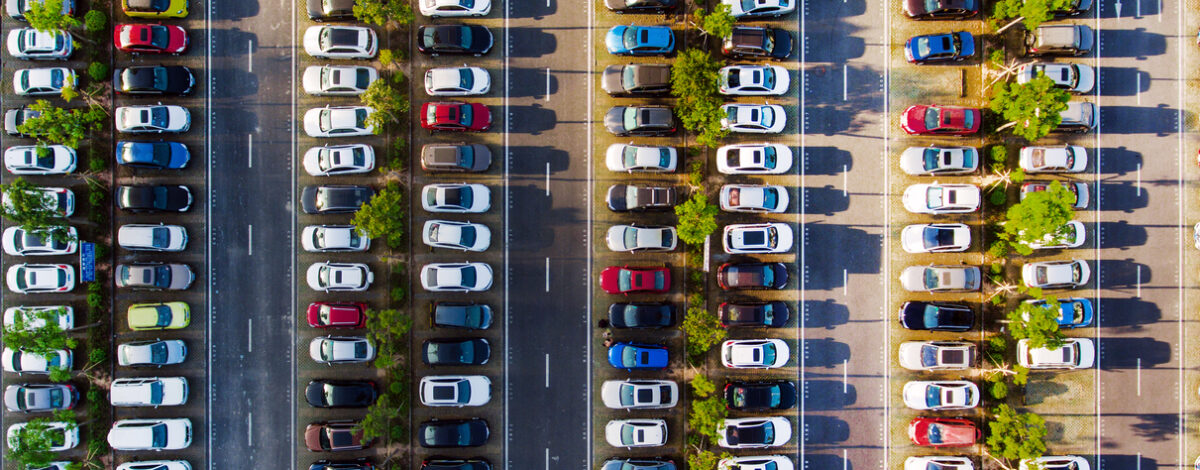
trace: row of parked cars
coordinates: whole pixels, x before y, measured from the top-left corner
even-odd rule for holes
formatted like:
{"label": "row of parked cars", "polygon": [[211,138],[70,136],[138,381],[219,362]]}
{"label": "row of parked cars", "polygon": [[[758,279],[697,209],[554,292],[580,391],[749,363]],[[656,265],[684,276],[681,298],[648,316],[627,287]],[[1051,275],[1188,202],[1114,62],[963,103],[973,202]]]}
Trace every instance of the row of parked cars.
{"label": "row of parked cars", "polygon": [[[970,341],[940,340],[902,342],[898,352],[900,366],[934,379],[908,381],[902,389],[902,399],[907,408],[937,415],[917,417],[910,422],[907,434],[914,445],[936,448],[975,446],[982,432],[972,420],[958,416],[944,417],[938,412],[969,410],[980,404],[980,387],[968,380],[942,380],[935,373],[965,371],[977,365],[977,346]],[[982,194],[978,185],[934,182],[909,185],[901,199],[907,212],[934,216],[975,213],[981,209]],[[916,105],[904,110],[900,127],[912,136],[963,136],[978,133],[983,119],[982,110],[957,106]],[[967,146],[931,145],[906,149],[900,156],[899,167],[912,176],[954,176],[975,174],[981,162],[979,149]],[[931,294],[935,296],[980,291],[983,278],[978,266],[934,265],[906,267],[899,279],[905,291]],[[899,307],[899,325],[909,330],[960,333],[973,329],[976,315],[969,304],[941,301],[906,301]],[[901,230],[901,248],[912,254],[965,252],[972,247],[972,229],[965,223],[937,222],[908,225]],[[906,59],[915,65],[962,61],[975,56],[975,38],[967,31],[955,31],[911,37],[904,46]],[[1027,339],[1017,342],[1017,363],[1031,369],[1084,369],[1093,366],[1096,350],[1089,338],[1069,338],[1061,349],[1031,348]],[[1050,25],[1026,32],[1025,46],[1028,56],[1077,55],[1089,53],[1095,38],[1085,25]],[[1018,164],[1028,174],[1080,173],[1089,165],[1086,150],[1078,145],[1026,146],[1019,151]],[[1089,282],[1090,269],[1086,261],[1075,260],[1028,262],[1022,269],[1023,284],[1030,288],[1059,289],[1080,287]],[[1086,65],[1034,61],[1016,68],[1016,81],[1023,84],[1043,74],[1057,86],[1079,95],[1091,92],[1097,78],[1094,70]],[[965,19],[978,15],[979,3],[974,0],[946,0],[930,2],[911,0],[903,4],[906,15],[915,19]],[[1065,329],[1089,326],[1094,313],[1090,299],[1070,297],[1058,299],[1054,306],[1042,300],[1025,301],[1057,311],[1059,326]],[[1076,248],[1085,242],[1084,224],[1073,220],[1044,240],[1028,243],[1035,250]],[[1071,102],[1057,131],[1086,132],[1095,126],[1096,108],[1089,102]],[[971,458],[963,456],[915,456],[904,461],[906,470],[937,468],[963,470],[976,468]],[[1077,456],[1051,456],[1020,461],[1021,468],[1090,469],[1087,460]],[[1089,195],[1085,182],[1062,182],[1075,197],[1077,208],[1086,208]],[[1032,181],[1021,186],[1020,198],[1049,189],[1050,182]],[[1073,1],[1060,15],[1076,15],[1090,8],[1090,0]]]}

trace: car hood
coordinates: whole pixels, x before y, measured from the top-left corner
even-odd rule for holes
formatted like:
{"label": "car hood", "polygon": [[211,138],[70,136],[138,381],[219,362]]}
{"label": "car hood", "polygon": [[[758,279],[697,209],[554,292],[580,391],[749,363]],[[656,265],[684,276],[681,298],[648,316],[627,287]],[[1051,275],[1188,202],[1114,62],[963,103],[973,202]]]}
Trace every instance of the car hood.
{"label": "car hood", "polygon": [[626,49],[623,42],[623,38],[624,32],[630,27],[626,26],[620,25],[612,28],[606,33],[605,40],[606,47],[610,51],[625,51]]}
{"label": "car hood", "polygon": [[605,116],[604,123],[607,130],[612,133],[623,133],[627,131],[624,125],[624,117],[625,107],[618,106],[610,109]]}
{"label": "car hood", "polygon": [[605,68],[602,77],[602,89],[611,94],[618,93],[624,93],[625,91],[623,84],[623,71],[625,66],[621,65],[612,65]]}

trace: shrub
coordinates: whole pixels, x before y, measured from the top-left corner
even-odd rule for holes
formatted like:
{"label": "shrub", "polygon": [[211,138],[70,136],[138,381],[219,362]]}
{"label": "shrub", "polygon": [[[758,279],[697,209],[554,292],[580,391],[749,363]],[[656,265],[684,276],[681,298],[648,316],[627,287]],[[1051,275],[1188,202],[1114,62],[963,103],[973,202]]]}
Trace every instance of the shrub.
{"label": "shrub", "polygon": [[89,203],[93,210],[98,208],[103,205],[105,198],[105,193],[100,191],[93,190],[89,192],[88,196],[89,200]]}
{"label": "shrub", "polygon": [[1003,145],[994,145],[989,147],[989,151],[990,157],[992,162],[999,163],[1007,163],[1007,148]]}
{"label": "shrub", "polygon": [[90,35],[94,35],[106,31],[107,17],[102,11],[93,9],[88,11],[84,16],[84,27],[86,32]]}
{"label": "shrub", "polygon": [[994,258],[1003,258],[1008,255],[1009,251],[1009,246],[1007,242],[1001,241],[993,241],[989,247],[988,251],[988,255]]}
{"label": "shrub", "polygon": [[988,338],[985,344],[986,350],[989,354],[1002,355],[1007,351],[1007,339],[1001,335],[995,335]]}
{"label": "shrub", "polygon": [[386,68],[393,64],[396,60],[396,54],[390,49],[380,49],[378,55],[379,61],[382,67]]}
{"label": "shrub", "polygon": [[1000,206],[1004,205],[1007,201],[1007,195],[1003,188],[996,188],[988,193],[988,199],[989,203],[996,206]]}
{"label": "shrub", "polygon": [[700,159],[691,161],[689,165],[689,183],[691,186],[698,187],[702,186],[704,179],[704,161]]}
{"label": "shrub", "polygon": [[406,297],[407,293],[405,287],[401,286],[396,286],[391,289],[390,293],[390,297],[392,301],[398,303],[403,302]]}
{"label": "shrub", "polygon": [[98,364],[105,362],[108,358],[107,352],[105,349],[97,347],[90,350],[88,356],[88,362]]}
{"label": "shrub", "polygon": [[90,79],[95,82],[102,82],[109,79],[109,65],[96,61],[92,61],[87,68],[87,73]]}
{"label": "shrub", "polygon": [[1003,399],[1007,396],[1008,390],[1008,385],[1004,382],[992,382],[988,388],[988,390],[993,399],[998,401]]}
{"label": "shrub", "polygon": [[89,309],[96,310],[100,310],[103,306],[103,298],[101,294],[95,293],[89,293],[86,298],[87,306],[88,304]]}

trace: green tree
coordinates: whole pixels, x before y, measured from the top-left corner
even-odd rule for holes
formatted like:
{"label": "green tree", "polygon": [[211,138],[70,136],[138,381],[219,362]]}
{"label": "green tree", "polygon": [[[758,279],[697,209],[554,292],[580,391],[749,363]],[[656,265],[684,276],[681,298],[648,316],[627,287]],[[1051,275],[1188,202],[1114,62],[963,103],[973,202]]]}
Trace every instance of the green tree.
{"label": "green tree", "polygon": [[34,136],[40,144],[61,144],[74,149],[92,133],[99,132],[106,117],[105,111],[101,108],[96,106],[91,106],[84,108],[65,109],[56,107],[44,100],[37,100],[34,104],[29,106],[30,110],[40,113],[40,115],[27,119],[18,126],[18,131],[24,134]]}
{"label": "green tree", "polygon": [[4,217],[25,230],[38,233],[51,239],[65,242],[73,239],[70,233],[70,227],[65,218],[55,210],[56,204],[51,196],[40,191],[38,187],[31,184],[19,176],[9,184],[0,184],[0,192],[3,196],[4,203],[0,211]]}
{"label": "green tree", "polygon": [[31,27],[39,31],[45,32],[53,30],[65,30],[77,27],[81,24],[79,20],[69,15],[63,13],[64,0],[44,0],[44,2],[32,1],[27,3],[29,11],[23,15]]}
{"label": "green tree", "polygon": [[1010,333],[1014,339],[1028,339],[1030,349],[1044,347],[1054,350],[1061,347],[1065,338],[1060,330],[1057,319],[1060,313],[1057,298],[1049,297],[1039,304],[1022,302],[1012,311],[1008,313],[1009,327]]}
{"label": "green tree", "polygon": [[731,458],[730,454],[726,452],[719,455],[707,450],[699,450],[701,451],[692,452],[687,455],[688,466],[689,470],[715,470],[720,460],[727,458]]}
{"label": "green tree", "polygon": [[[67,336],[66,332],[62,330],[56,320],[58,315],[64,312],[64,307],[53,310],[41,310],[33,312],[29,315],[15,315],[13,323],[3,327],[3,341],[6,346],[19,349],[25,352],[42,354],[61,349],[71,349],[77,346],[77,340]],[[40,320],[41,326],[33,327],[30,320]]]}
{"label": "green tree", "polygon": [[690,48],[680,52],[672,64],[671,79],[671,94],[677,98],[675,109],[677,115],[685,129],[697,133],[697,142],[708,147],[717,147],[721,139],[728,135],[728,130],[721,127],[722,112],[721,107],[724,102],[719,92],[719,70],[722,64],[706,51]]}
{"label": "green tree", "polygon": [[1046,450],[1044,439],[1047,432],[1043,418],[1033,413],[1020,413],[1004,403],[991,410],[991,419],[986,422],[989,430],[985,441],[987,448],[987,454],[1012,469],[1011,462],[1018,459],[1034,459],[1043,456]]}
{"label": "green tree", "polygon": [[719,38],[723,38],[731,35],[737,18],[732,16],[730,6],[723,3],[719,3],[714,10],[710,12],[703,9],[697,9],[694,14],[696,19],[694,25],[705,34],[711,35]]}
{"label": "green tree", "polygon": [[696,374],[690,382],[694,396],[700,398],[705,398],[713,394],[716,390],[716,384],[706,376],[702,374]]}
{"label": "green tree", "polygon": [[708,438],[714,442],[720,438],[718,430],[728,414],[725,401],[720,393],[707,398],[698,400],[692,399],[689,415],[689,425],[692,430]]}
{"label": "green tree", "polygon": [[1063,242],[1069,228],[1067,224],[1074,218],[1074,207],[1076,196],[1058,181],[1052,181],[1047,190],[1028,193],[1023,200],[1009,208],[1006,213],[1007,220],[999,237],[1007,242],[1014,250],[1023,255],[1028,255],[1032,253],[1031,243],[1055,244]]}
{"label": "green tree", "polygon": [[95,9],[91,9],[84,16],[84,28],[87,34],[94,36],[99,33],[105,31],[108,19],[106,14],[102,11]]}
{"label": "green tree", "polygon": [[391,183],[377,193],[355,213],[351,223],[370,238],[383,238],[390,247],[397,248],[402,246],[408,221],[405,210],[407,206],[405,202],[405,193],[397,183]]}
{"label": "green tree", "polygon": [[718,317],[701,306],[693,306],[688,308],[680,327],[687,338],[687,351],[690,356],[701,356],[726,338],[727,332],[721,325]]}
{"label": "green tree", "polygon": [[1032,31],[1045,22],[1054,18],[1053,11],[1060,11],[1070,9],[1071,0],[998,0],[994,5],[991,19],[995,22],[1013,20],[999,29],[1000,32],[1021,21],[1026,29]]}
{"label": "green tree", "polygon": [[690,245],[699,245],[704,243],[705,239],[717,229],[716,216],[719,211],[719,206],[709,203],[707,196],[700,191],[694,191],[689,200],[677,205],[674,210],[678,218],[677,230],[679,239]]}
{"label": "green tree", "polygon": [[361,97],[363,105],[371,107],[374,111],[366,118],[366,124],[374,129],[375,134],[379,134],[392,124],[399,123],[407,114],[410,108],[410,104],[406,93],[401,88],[404,79],[402,74],[397,73],[390,79],[378,79],[371,83]]}
{"label": "green tree", "polygon": [[352,10],[355,17],[361,21],[374,24],[378,26],[386,26],[390,24],[405,25],[411,23],[414,18],[414,14],[408,2],[401,0],[361,0],[355,2]]}
{"label": "green tree", "polygon": [[52,431],[48,425],[52,422],[45,418],[35,418],[28,421],[25,426],[21,428],[7,441],[8,447],[7,459],[11,462],[17,462],[17,468],[44,468],[58,455],[50,449],[59,431]]}
{"label": "green tree", "polygon": [[998,84],[989,103],[989,108],[1009,122],[1006,126],[1011,126],[1013,134],[1024,138],[1030,142],[1045,136],[1061,122],[1061,112],[1065,110],[1070,97],[1068,91],[1054,87],[1054,82],[1043,74],[1023,84],[1012,82]]}
{"label": "green tree", "polygon": [[367,410],[363,418],[357,426],[362,432],[364,441],[380,438],[392,437],[391,429],[393,421],[401,416],[402,412],[405,408],[398,400],[403,399],[385,390]]}

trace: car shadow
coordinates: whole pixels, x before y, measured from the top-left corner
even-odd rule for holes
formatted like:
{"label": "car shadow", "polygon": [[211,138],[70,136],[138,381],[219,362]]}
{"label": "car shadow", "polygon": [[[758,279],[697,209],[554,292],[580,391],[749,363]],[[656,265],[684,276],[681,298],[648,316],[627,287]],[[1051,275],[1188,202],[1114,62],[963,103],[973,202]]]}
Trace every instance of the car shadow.
{"label": "car shadow", "polygon": [[804,322],[802,326],[806,328],[819,328],[832,329],[836,326],[849,323],[850,319],[850,314],[848,306],[837,302],[832,299],[824,300],[806,300],[801,304],[804,315]]}
{"label": "car shadow", "polygon": [[1139,60],[1143,60],[1150,56],[1163,55],[1166,51],[1166,37],[1160,34],[1149,32],[1144,28],[1134,29],[1102,29],[1099,34],[1099,43],[1102,48],[1101,54],[1107,58],[1135,58]]}
{"label": "car shadow", "polygon": [[813,415],[809,415],[805,417],[805,429],[801,431],[804,433],[804,443],[811,445],[827,445],[836,444],[848,440],[850,436],[850,425],[845,421],[831,416]]}
{"label": "car shadow", "polygon": [[1135,338],[1118,337],[1114,338],[1105,338],[1101,340],[1100,365],[1104,370],[1119,369],[1150,368],[1170,361],[1172,352],[1170,344],[1150,337]]}
{"label": "car shadow", "polygon": [[540,28],[522,27],[508,28],[509,48],[511,57],[523,57],[527,58],[540,57],[555,52],[557,48],[557,38]]}
{"label": "car shadow", "polygon": [[1151,76],[1146,71],[1130,67],[1102,67],[1099,72],[1100,82],[1104,85],[1099,89],[1102,96],[1134,96],[1149,89],[1151,82]]}
{"label": "car shadow", "polygon": [[1149,191],[1140,191],[1134,182],[1127,181],[1115,182],[1117,183],[1103,182],[1099,183],[1099,187],[1104,205],[1099,209],[1109,211],[1121,211],[1130,213],[1137,209],[1148,207]]}
{"label": "car shadow", "polygon": [[1127,221],[1121,220],[1122,221],[1111,222],[1101,221],[1100,226],[1104,247],[1109,249],[1114,248],[1125,250],[1137,246],[1144,246],[1148,240],[1148,233],[1145,227],[1138,225],[1131,224]]}
{"label": "car shadow", "polygon": [[843,409],[857,402],[857,390],[853,385],[845,384],[841,381],[829,380],[806,380],[804,384],[805,402],[805,409],[814,411]]}
{"label": "car shadow", "polygon": [[1128,106],[1100,106],[1101,130],[1107,134],[1153,134],[1159,136],[1166,136],[1176,131],[1178,123],[1178,114],[1176,109],[1169,107],[1164,103],[1156,107]]}
{"label": "car shadow", "polygon": [[806,147],[803,162],[805,166],[805,173],[809,175],[836,175],[848,171],[853,168],[853,156],[850,151],[834,147]]}
{"label": "car shadow", "polygon": [[1136,298],[1099,298],[1100,321],[1099,326],[1106,329],[1111,328],[1122,333],[1133,332],[1142,330],[1144,325],[1152,324],[1160,320],[1162,316],[1162,312],[1157,304]]}
{"label": "car shadow", "polygon": [[1143,156],[1138,152],[1130,150],[1124,147],[1107,148],[1093,149],[1091,153],[1093,159],[1099,157],[1100,163],[1100,174],[1106,174],[1124,175],[1130,172],[1135,172],[1143,162]]}

